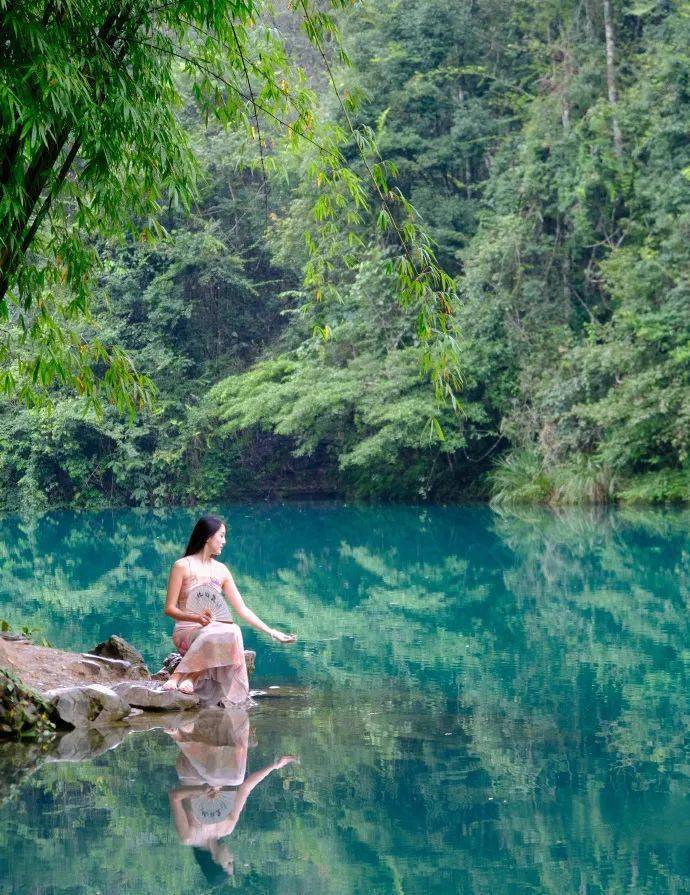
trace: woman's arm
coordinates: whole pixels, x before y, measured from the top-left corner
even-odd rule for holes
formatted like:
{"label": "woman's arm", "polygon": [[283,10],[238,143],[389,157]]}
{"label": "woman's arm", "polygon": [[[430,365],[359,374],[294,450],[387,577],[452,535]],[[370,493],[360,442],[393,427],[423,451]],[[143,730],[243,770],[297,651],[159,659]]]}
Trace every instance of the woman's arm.
{"label": "woman's arm", "polygon": [[232,821],[232,826],[229,831],[223,835],[229,835],[234,829],[251,791],[264,779],[275,770],[283,767],[293,761],[298,760],[296,756],[283,756],[282,758],[260,770],[253,773],[238,787],[236,799],[234,807],[229,819]]}
{"label": "woman's arm", "polygon": [[186,612],[178,608],[178,602],[182,584],[184,577],[184,565],[181,560],[177,560],[173,565],[169,575],[164,613],[169,616],[178,621],[190,621],[198,623],[205,626],[211,621],[211,615],[210,610],[206,610],[201,614]]}
{"label": "woman's arm", "polygon": [[295,635],[283,633],[266,625],[252,610],[247,607],[227,567],[223,565],[225,576],[222,581],[222,588],[237,615],[253,627],[258,630],[269,635],[274,639],[285,643],[294,642],[296,639]]}
{"label": "woman's arm", "polygon": [[[182,790],[171,790],[169,793],[169,800],[175,826],[179,837],[182,842],[186,844],[192,841],[192,831],[190,826],[188,817],[182,802],[188,793]],[[197,792],[201,791],[199,787],[188,787],[187,789],[193,789]]]}

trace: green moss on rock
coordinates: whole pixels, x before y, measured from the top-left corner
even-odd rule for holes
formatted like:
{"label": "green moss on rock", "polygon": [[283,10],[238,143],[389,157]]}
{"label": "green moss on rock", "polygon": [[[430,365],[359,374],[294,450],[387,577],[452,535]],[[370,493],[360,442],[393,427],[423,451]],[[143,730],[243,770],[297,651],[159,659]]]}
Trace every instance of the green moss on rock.
{"label": "green moss on rock", "polygon": [[30,739],[44,741],[52,738],[55,732],[55,726],[53,722],[54,708],[39,695],[22,684],[20,680],[5,668],[0,667],[0,739],[11,738]]}

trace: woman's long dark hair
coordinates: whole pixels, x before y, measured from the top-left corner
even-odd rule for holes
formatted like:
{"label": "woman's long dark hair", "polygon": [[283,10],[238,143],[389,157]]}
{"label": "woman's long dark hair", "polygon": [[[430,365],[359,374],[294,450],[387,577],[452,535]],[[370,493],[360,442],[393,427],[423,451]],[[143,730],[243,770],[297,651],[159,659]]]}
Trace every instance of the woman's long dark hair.
{"label": "woman's long dark hair", "polygon": [[228,883],[228,876],[222,867],[215,863],[211,855],[207,850],[193,846],[192,850],[194,857],[202,872],[207,882],[214,888],[224,883]]}
{"label": "woman's long dark hair", "polygon": [[184,556],[187,556],[198,553],[202,550],[208,539],[214,535],[225,523],[221,518],[213,515],[203,515],[197,521],[193,529],[185,551]]}

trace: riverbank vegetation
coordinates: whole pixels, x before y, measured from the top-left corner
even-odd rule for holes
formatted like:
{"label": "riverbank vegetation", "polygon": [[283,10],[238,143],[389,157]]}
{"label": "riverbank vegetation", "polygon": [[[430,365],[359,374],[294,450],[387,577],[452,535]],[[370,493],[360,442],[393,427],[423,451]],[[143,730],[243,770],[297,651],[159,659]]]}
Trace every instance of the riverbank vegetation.
{"label": "riverbank vegetation", "polygon": [[[167,231],[158,239],[93,237],[84,244],[100,261],[88,319],[73,323],[80,339],[116,346],[131,360],[144,393],[153,384],[155,402],[140,401],[132,422],[114,402],[99,416],[88,410],[90,393],[50,384],[51,405],[21,406],[8,397],[0,412],[0,500],[5,507],[108,503],[153,504],[210,502],[248,497],[331,496],[366,499],[443,500],[488,496],[499,502],[598,503],[612,501],[682,501],[690,499],[690,239],[690,6],[683,0],[488,3],[373,0],[364,7],[334,12],[350,64],[333,51],[322,30],[310,43],[283,13],[271,22],[287,49],[302,54],[301,106],[312,141],[281,141],[271,130],[258,134],[251,103],[234,102],[232,114],[255,132],[230,127],[200,111],[188,72],[170,69],[181,102],[167,126],[193,149],[200,187],[183,202],[164,179],[150,229]],[[428,229],[439,264],[454,280],[454,287],[431,277],[419,302],[395,229],[424,249],[422,219]],[[373,171],[375,184],[384,179],[400,210],[390,215],[385,204],[352,205],[352,197]],[[335,132],[343,159],[330,183],[319,147]],[[247,57],[258,66],[257,45],[242,32]]]}

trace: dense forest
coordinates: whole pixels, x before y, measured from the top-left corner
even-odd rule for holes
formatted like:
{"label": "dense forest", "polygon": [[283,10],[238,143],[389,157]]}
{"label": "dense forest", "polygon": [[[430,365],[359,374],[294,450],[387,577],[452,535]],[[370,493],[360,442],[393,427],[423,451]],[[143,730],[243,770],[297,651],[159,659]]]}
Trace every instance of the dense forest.
{"label": "dense forest", "polygon": [[[0,411],[0,502],[3,506],[204,503],[263,496],[447,501],[468,498],[557,503],[690,500],[690,53],[690,4],[685,0],[485,0],[371,1],[335,12],[343,40],[312,44],[279,12],[273,23],[296,54],[320,112],[315,141],[293,141],[290,152],[269,130],[228,128],[204,106],[181,65],[177,75],[187,100],[175,111],[175,123],[198,159],[200,189],[187,209],[171,188],[158,219],[141,234],[92,240],[100,262],[83,334],[122,348],[155,395],[130,417],[116,401],[97,414],[85,396],[66,386],[52,386],[49,404],[6,398]],[[370,205],[355,216],[338,191],[324,192],[313,146],[337,127],[350,135],[343,150],[350,171],[380,179],[356,137],[367,132],[403,201],[428,229],[439,265],[455,280],[451,349],[460,372],[458,394],[442,395],[430,372],[447,367],[448,342],[426,338],[430,325],[414,302],[400,301],[389,270],[396,251],[392,222]],[[316,288],[313,220],[322,221],[319,275],[329,288]]]}

